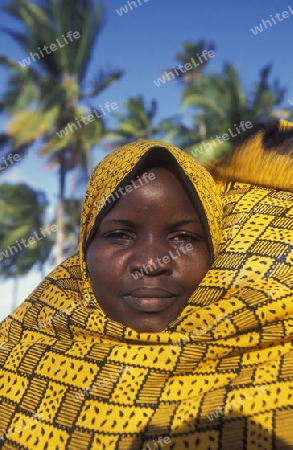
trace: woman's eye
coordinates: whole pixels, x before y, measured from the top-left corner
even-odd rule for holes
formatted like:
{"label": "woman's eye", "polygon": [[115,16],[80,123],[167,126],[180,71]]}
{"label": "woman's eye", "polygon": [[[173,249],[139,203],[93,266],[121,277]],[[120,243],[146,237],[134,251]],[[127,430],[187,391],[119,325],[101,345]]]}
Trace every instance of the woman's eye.
{"label": "woman's eye", "polygon": [[194,242],[202,240],[202,237],[198,235],[189,233],[179,233],[175,235],[173,235],[170,237],[171,241],[176,243],[176,242],[180,243],[181,242]]}
{"label": "woman's eye", "polygon": [[116,231],[114,232],[110,232],[105,234],[104,236],[105,238],[114,242],[123,243],[125,243],[133,240],[135,238],[129,233],[128,233],[121,231]]}

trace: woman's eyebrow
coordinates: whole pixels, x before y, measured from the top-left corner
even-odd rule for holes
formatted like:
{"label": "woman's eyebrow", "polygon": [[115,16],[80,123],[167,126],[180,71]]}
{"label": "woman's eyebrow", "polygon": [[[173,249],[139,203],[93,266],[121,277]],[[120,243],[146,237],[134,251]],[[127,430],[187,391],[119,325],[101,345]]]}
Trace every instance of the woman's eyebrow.
{"label": "woman's eyebrow", "polygon": [[[182,220],[174,222],[168,225],[168,228],[178,227],[194,223],[199,223],[201,222],[197,219],[185,219],[187,220]],[[107,219],[103,221],[105,222],[103,223],[108,223],[112,222],[132,227],[136,227],[137,225],[136,223],[130,220],[124,219]]]}
{"label": "woman's eyebrow", "polygon": [[134,221],[123,219],[106,219],[102,222],[106,223],[110,223],[112,222],[114,223],[131,227],[135,227],[138,225],[133,222]]}
{"label": "woman's eyebrow", "polygon": [[183,220],[177,221],[171,224],[170,223],[170,227],[178,227],[194,223],[199,223],[201,222],[197,219],[186,219],[188,220]]}

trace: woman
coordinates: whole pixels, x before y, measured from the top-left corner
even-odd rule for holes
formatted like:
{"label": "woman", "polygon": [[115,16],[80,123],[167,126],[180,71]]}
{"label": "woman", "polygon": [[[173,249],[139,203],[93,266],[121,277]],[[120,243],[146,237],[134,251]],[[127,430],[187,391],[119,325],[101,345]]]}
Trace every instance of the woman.
{"label": "woman", "polygon": [[[291,254],[287,240],[292,237],[292,227],[282,238],[282,247],[278,246],[277,232],[286,224],[271,218],[272,201],[279,214],[285,199],[278,199],[275,190],[236,183],[221,187],[225,213],[222,229],[222,207],[218,188],[208,173],[190,157],[171,145],[157,141],[139,141],[116,150],[100,163],[91,176],[84,201],[79,252],[55,269],[14,313],[3,322],[0,379],[1,409],[0,420],[3,449],[146,449],[254,449],[293,448],[292,419],[292,346],[290,326],[292,322],[292,282],[289,271]],[[274,245],[269,256],[262,254],[269,237],[274,237]],[[287,210],[293,207],[292,194],[286,193]]]}

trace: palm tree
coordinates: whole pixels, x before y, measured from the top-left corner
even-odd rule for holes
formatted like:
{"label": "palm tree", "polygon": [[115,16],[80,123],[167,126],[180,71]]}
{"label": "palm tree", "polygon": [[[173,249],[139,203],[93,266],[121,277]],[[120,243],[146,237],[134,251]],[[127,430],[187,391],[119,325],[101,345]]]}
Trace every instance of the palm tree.
{"label": "palm tree", "polygon": [[141,95],[136,97],[131,97],[122,104],[125,109],[125,113],[118,113],[114,112],[113,115],[119,119],[118,124],[115,130],[108,133],[108,138],[114,138],[114,142],[112,141],[109,146],[111,148],[123,145],[130,142],[140,139],[151,139],[157,137],[162,133],[162,121],[155,125],[155,117],[157,113],[157,104],[156,100],[152,100],[149,109]]}
{"label": "palm tree", "polygon": [[[205,69],[209,61],[209,52],[214,52],[215,48],[215,44],[212,42],[208,43],[203,40],[199,40],[199,41],[195,43],[191,41],[187,41],[182,44],[183,48],[181,52],[177,52],[174,54],[174,58],[179,65],[184,66],[188,64],[193,66],[184,72],[183,66],[182,71],[177,69],[178,75],[178,79],[185,83],[189,83],[198,80],[201,76]],[[177,67],[173,66],[173,68],[166,71],[174,71]]]}
{"label": "palm tree", "polygon": [[54,239],[53,237],[55,228],[46,222],[46,210],[48,203],[43,192],[34,190],[25,184],[12,185],[7,183],[0,184],[0,205],[2,213],[0,217],[0,258],[1,262],[0,269],[0,276],[4,278],[13,278],[15,287],[14,292],[13,305],[12,309],[16,308],[16,287],[18,277],[26,274],[37,264],[42,274],[43,267],[48,258],[53,247]]}
{"label": "palm tree", "polygon": [[[189,64],[189,69],[182,72],[177,68],[178,79],[180,83],[186,86],[189,86],[199,82],[202,78],[210,60],[209,55],[214,55],[215,45],[213,42],[207,42],[203,40],[199,40],[198,42],[187,41],[182,44],[182,51],[178,52],[174,54],[174,59],[182,66]],[[180,116],[177,116],[170,118],[162,123],[162,129],[165,133],[165,139],[169,141],[174,142],[180,147],[184,149],[191,147],[196,143],[206,138],[206,124],[200,119],[201,111],[199,108],[196,116],[187,118],[189,123],[182,123]],[[174,72],[175,66],[172,67],[165,72]]]}
{"label": "palm tree", "polygon": [[18,63],[2,55],[0,59],[0,63],[11,70],[8,88],[0,104],[1,109],[12,115],[7,130],[0,140],[5,144],[3,152],[25,154],[35,141],[40,147],[38,153],[50,163],[59,167],[59,199],[57,219],[58,230],[57,237],[56,263],[60,262],[63,258],[66,174],[78,167],[84,167],[86,172],[90,172],[92,147],[101,140],[105,132],[105,126],[102,114],[97,114],[94,120],[89,122],[80,118],[91,112],[92,104],[100,93],[122,76],[122,72],[118,70],[97,73],[93,82],[89,87],[85,88],[89,65],[95,49],[95,45],[103,24],[104,10],[101,3],[97,3],[93,0],[46,0],[37,4],[27,0],[12,0],[3,9],[15,19],[21,21],[23,31],[19,32],[9,28],[4,29],[24,51],[26,58]]}
{"label": "palm tree", "polygon": [[[247,94],[241,82],[240,77],[235,68],[230,64],[225,64],[222,74],[213,74],[207,75],[187,85],[182,94],[183,105],[190,107],[195,111],[191,126],[186,127],[185,134],[182,133],[181,125],[177,123],[176,143],[193,156],[197,155],[197,159],[201,162],[221,155],[231,150],[232,146],[239,140],[239,134],[237,128],[241,121],[253,123],[258,120],[274,116],[274,107],[281,103],[286,89],[280,87],[278,80],[270,85],[269,78],[272,68],[269,64],[261,70],[259,79],[251,93]],[[227,142],[217,138],[228,132],[229,128],[234,136],[230,135]],[[203,152],[205,148],[209,149]]]}

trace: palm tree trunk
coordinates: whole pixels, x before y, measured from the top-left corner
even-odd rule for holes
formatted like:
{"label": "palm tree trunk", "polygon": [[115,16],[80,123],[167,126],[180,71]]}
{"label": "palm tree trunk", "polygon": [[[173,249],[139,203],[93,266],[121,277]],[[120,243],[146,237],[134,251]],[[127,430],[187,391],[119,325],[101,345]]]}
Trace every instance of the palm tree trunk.
{"label": "palm tree trunk", "polygon": [[64,153],[60,155],[59,164],[59,197],[57,209],[57,223],[56,246],[56,256],[55,261],[56,265],[60,264],[63,260],[63,253],[65,238],[65,228],[64,224],[65,214],[65,191],[66,169],[66,161]]}

